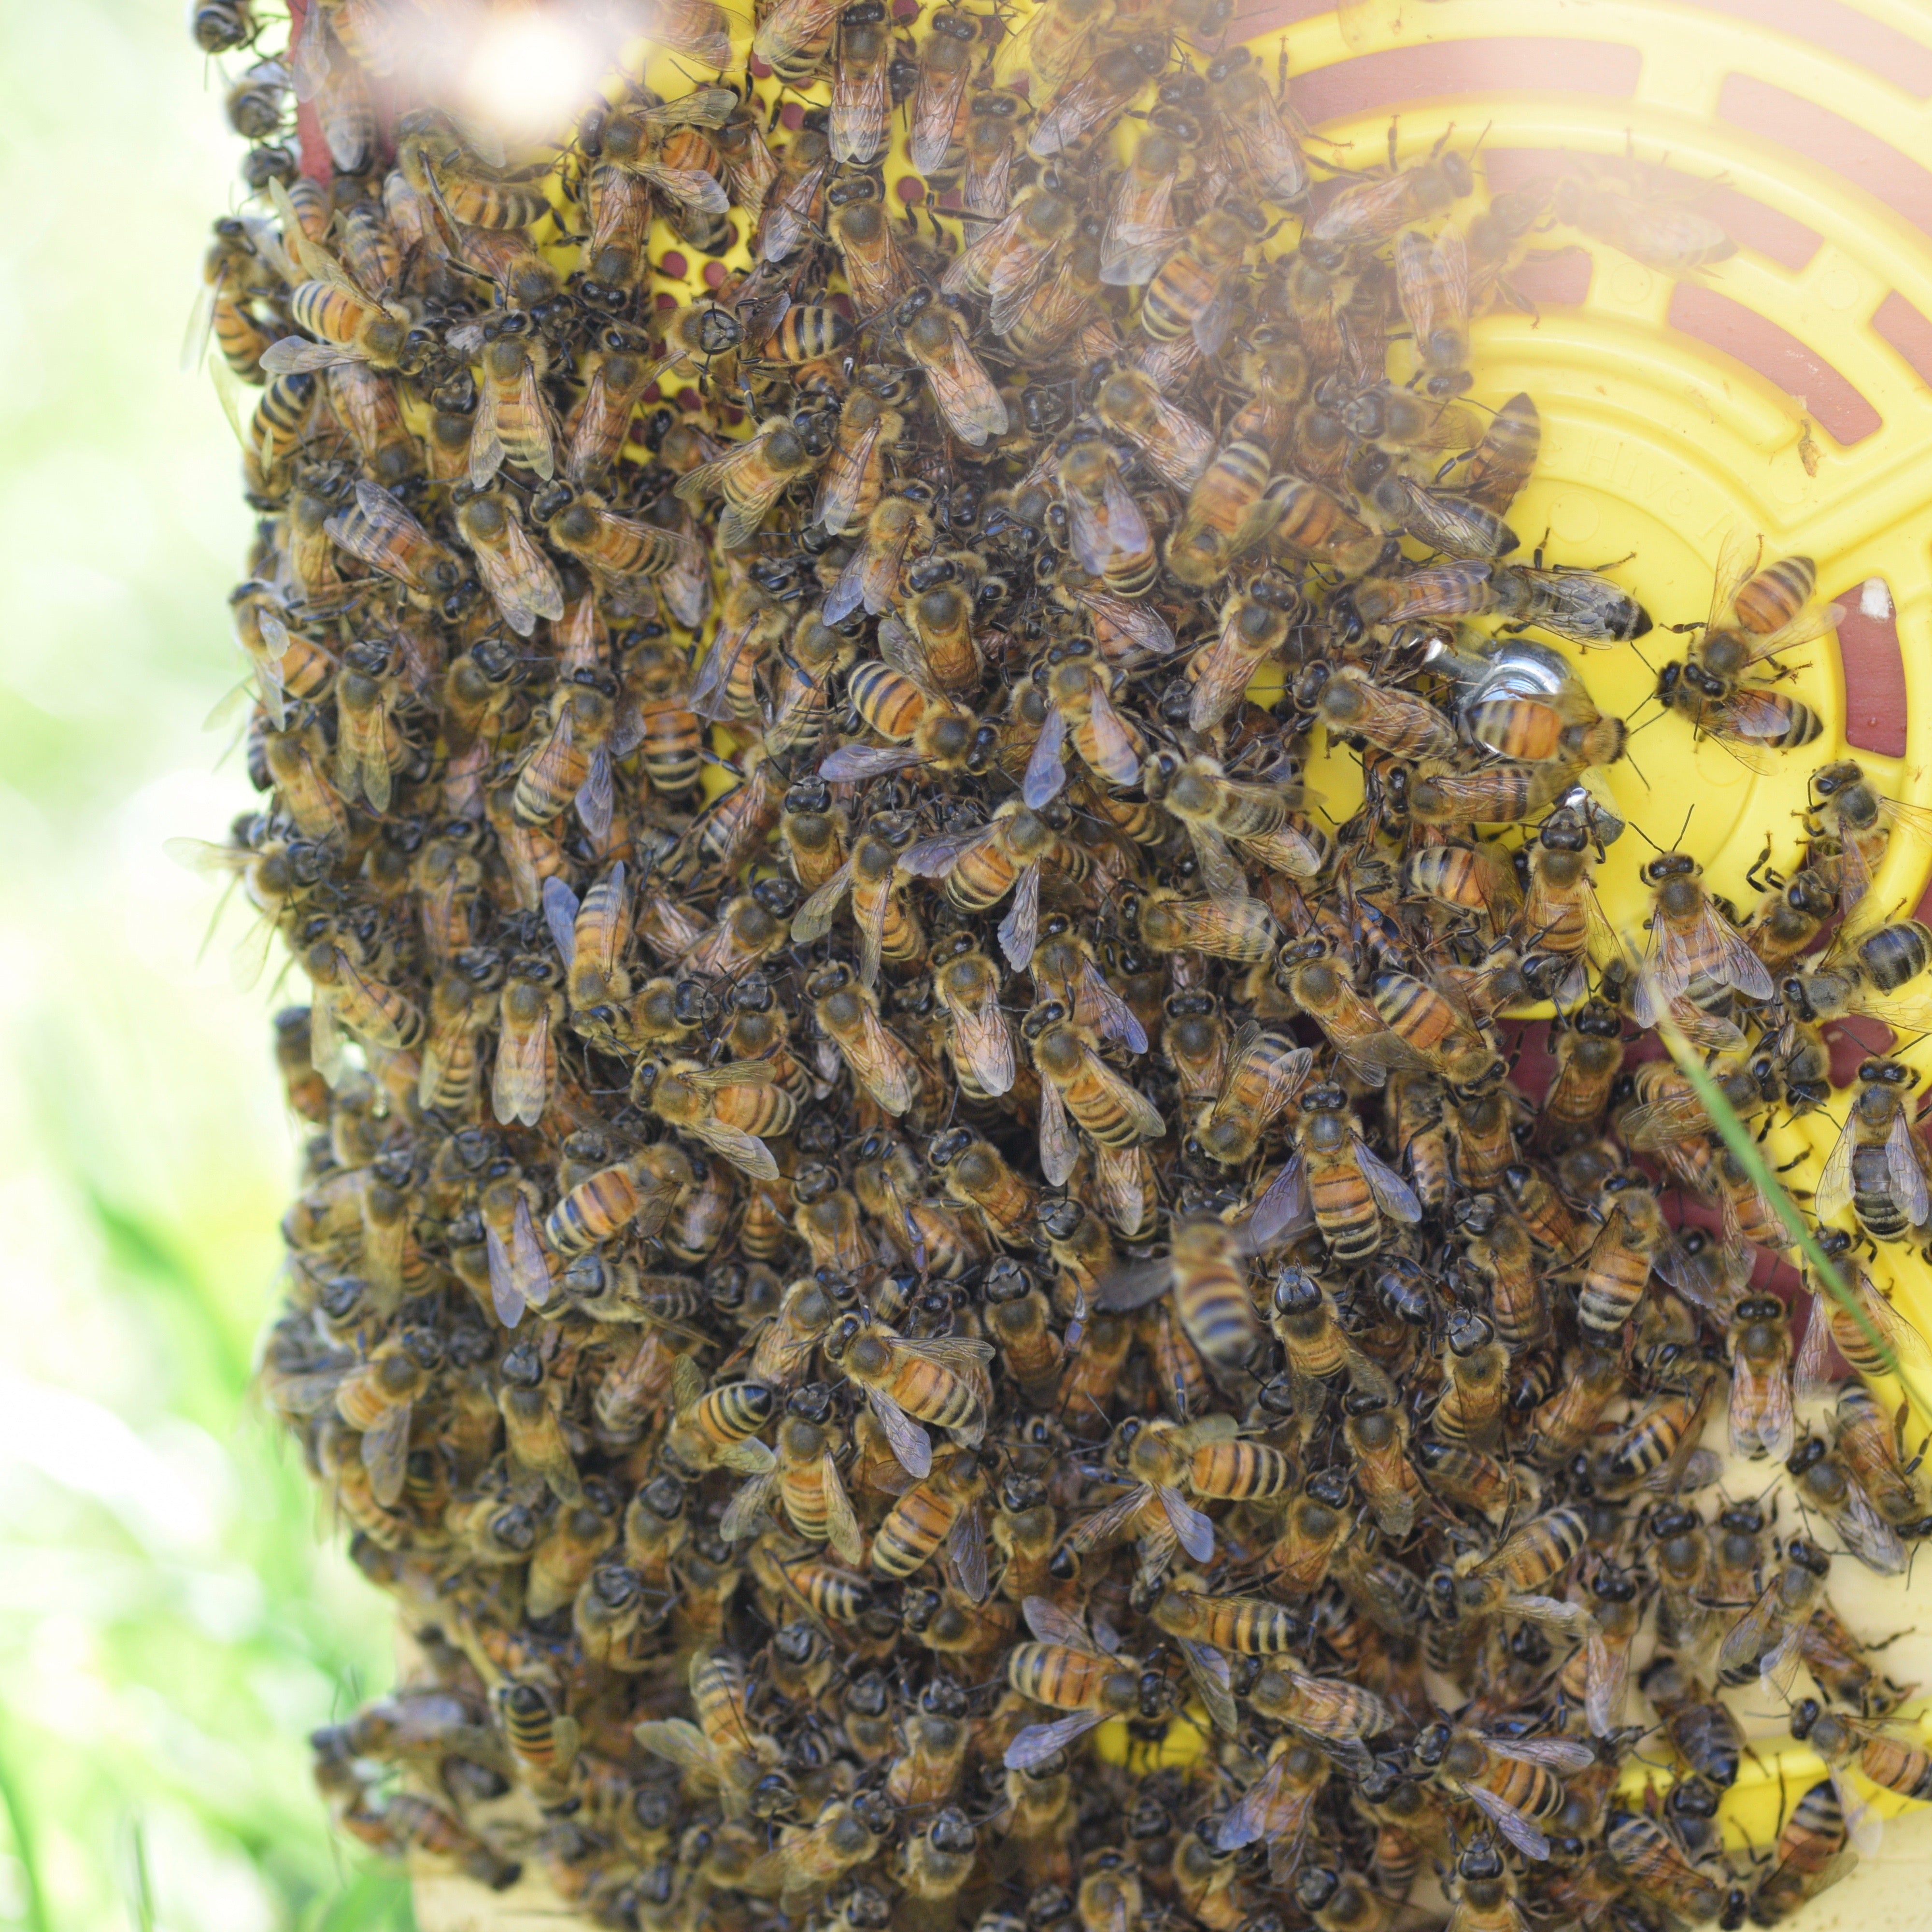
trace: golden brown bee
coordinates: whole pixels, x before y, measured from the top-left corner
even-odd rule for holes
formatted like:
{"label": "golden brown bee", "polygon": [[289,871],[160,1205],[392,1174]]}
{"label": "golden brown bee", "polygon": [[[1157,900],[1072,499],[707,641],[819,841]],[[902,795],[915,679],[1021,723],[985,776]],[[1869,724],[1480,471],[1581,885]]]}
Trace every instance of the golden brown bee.
{"label": "golden brown bee", "polygon": [[806,988],[819,1027],[865,1092],[886,1113],[898,1116],[910,1108],[920,1088],[920,1067],[908,1047],[880,1022],[875,996],[843,962],[835,962],[813,972]]}
{"label": "golden brown bee", "polygon": [[1586,1744],[1562,1738],[1507,1738],[1438,1724],[1427,1727],[1419,1735],[1413,1748],[1415,1759],[1442,1787],[1468,1799],[1517,1850],[1532,1858],[1547,1858],[1550,1844],[1535,1821],[1552,1817],[1565,1803],[1562,1775],[1587,1770],[1595,1761],[1595,1752]]}
{"label": "golden brown bee", "polygon": [[921,1480],[931,1473],[933,1452],[922,1421],[951,1431],[970,1448],[980,1439],[990,1405],[990,1386],[985,1366],[994,1352],[986,1342],[962,1338],[911,1339],[901,1336],[882,1323],[854,1314],[843,1316],[827,1334],[823,1344],[826,1359],[864,1393],[870,1407],[901,1466]]}
{"label": "golden brown bee", "polygon": [[720,1527],[727,1540],[758,1534],[758,1520],[773,1501],[779,1504],[794,1530],[808,1543],[828,1543],[843,1561],[856,1568],[863,1559],[863,1538],[834,1459],[834,1439],[826,1428],[832,1414],[829,1389],[814,1383],[792,1391],[778,1432],[776,1468],[753,1474],[734,1498]]}
{"label": "golden brown bee", "polygon": [[1022,1029],[1041,1082],[1040,1144],[1042,1170],[1053,1186],[1063,1185],[1081,1154],[1076,1124],[1102,1147],[1124,1148],[1142,1138],[1158,1138],[1166,1127],[1157,1108],[1100,1058],[1094,1034],[1072,1022],[1066,1005],[1052,999],[1038,1004],[1027,1016]]}
{"label": "golden brown bee", "polygon": [[1159,953],[1199,952],[1211,957],[1252,962],[1268,958],[1282,943],[1281,931],[1264,902],[1244,896],[1186,898],[1169,887],[1154,887],[1136,896],[1132,908],[1139,940],[1149,950]]}
{"label": "golden brown bee", "polygon": [[1097,1298],[1100,1306],[1119,1310],[1135,1308],[1172,1291],[1175,1312],[1195,1346],[1216,1369],[1228,1375],[1240,1372],[1260,1337],[1248,1284],[1247,1248],[1240,1231],[1214,1218],[1198,1218],[1175,1223],[1169,1256],[1110,1276],[1101,1282]]}
{"label": "golden brown bee", "polygon": [[782,490],[815,469],[822,459],[789,419],[772,417],[760,425],[756,434],[714,461],[701,464],[680,478],[674,491],[680,500],[695,506],[714,494],[724,499],[718,522],[719,541],[729,550],[748,544]]}
{"label": "golden brown bee", "polygon": [[871,1567],[880,1576],[898,1580],[910,1576],[944,1550],[946,1570],[958,1589],[974,1602],[984,1601],[989,1586],[984,1505],[988,1486],[980,1460],[970,1449],[952,1448],[936,1456],[931,1473],[904,1492],[875,1532],[872,1545]]}
{"label": "golden brown bee", "polygon": [[969,345],[962,325],[952,310],[935,302],[928,290],[909,295],[892,314],[898,338],[909,356],[925,372],[936,406],[953,434],[974,448],[1006,434],[1010,425],[1006,405]]}
{"label": "golden brown bee", "polygon": [[1028,1597],[1022,1606],[1036,1642],[1017,1645],[1006,1655],[1006,1673],[1009,1685],[1023,1698],[1071,1714],[1047,1724],[1030,1726],[1020,1731],[1006,1747],[1004,1760],[1010,1771],[1039,1766],[1111,1717],[1127,1717],[1139,1712],[1142,1695],[1140,1669],[1134,1660],[1108,1648],[1082,1622],[1042,1597]]}

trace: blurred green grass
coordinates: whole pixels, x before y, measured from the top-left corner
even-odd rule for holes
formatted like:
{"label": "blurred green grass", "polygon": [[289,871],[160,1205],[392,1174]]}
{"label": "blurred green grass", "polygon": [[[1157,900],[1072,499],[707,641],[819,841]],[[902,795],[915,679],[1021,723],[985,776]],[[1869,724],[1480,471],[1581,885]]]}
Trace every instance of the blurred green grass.
{"label": "blurred green grass", "polygon": [[389,1682],[383,1605],[350,1570],[296,1460],[248,1406],[249,1368],[279,1261],[275,1232],[295,1152],[269,1066],[267,992],[236,992],[225,961],[243,922],[237,908],[197,964],[213,891],[161,856],[169,836],[217,838],[252,795],[202,719],[240,672],[223,604],[248,538],[233,443],[207,378],[179,374],[178,352],[210,219],[232,204],[241,145],[224,131],[220,76],[191,46],[180,0],[64,0],[0,8],[0,175],[8,211],[0,271],[0,1924],[59,1931],[408,1927],[404,1881],[332,1840],[307,1775],[305,1732]]}

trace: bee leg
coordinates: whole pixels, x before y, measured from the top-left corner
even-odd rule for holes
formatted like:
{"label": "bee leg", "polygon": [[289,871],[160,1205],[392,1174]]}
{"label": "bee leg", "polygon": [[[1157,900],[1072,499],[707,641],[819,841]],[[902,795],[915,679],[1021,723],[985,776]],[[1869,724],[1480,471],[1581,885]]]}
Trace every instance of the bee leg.
{"label": "bee leg", "polygon": [[1773,852],[1771,836],[1767,832],[1762,850],[1745,875],[1745,883],[1754,891],[1781,890],[1787,882],[1782,874],[1768,864]]}

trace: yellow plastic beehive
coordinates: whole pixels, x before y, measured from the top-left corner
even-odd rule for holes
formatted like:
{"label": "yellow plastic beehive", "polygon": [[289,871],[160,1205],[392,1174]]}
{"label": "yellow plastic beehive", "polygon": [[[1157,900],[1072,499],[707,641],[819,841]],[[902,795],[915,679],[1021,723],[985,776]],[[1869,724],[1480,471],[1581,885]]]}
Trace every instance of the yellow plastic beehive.
{"label": "yellow plastic beehive", "polygon": [[[1499,308],[1474,326],[1474,400],[1493,406],[1527,390],[1544,417],[1542,457],[1511,521],[1554,562],[1604,566],[1658,620],[1642,648],[1589,652],[1582,674],[1603,710],[1637,714],[1675,646],[1665,626],[1705,616],[1720,547],[1734,529],[1759,532],[1768,556],[1801,550],[1816,559],[1820,592],[1857,608],[1863,648],[1850,678],[1835,636],[1810,646],[1792,690],[1822,716],[1824,736],[1762,776],[1672,716],[1659,719],[1609,776],[1621,812],[1661,844],[1683,835],[1714,890],[1750,904],[1746,874],[1768,842],[1774,866],[1798,862],[1810,773],[1832,758],[1855,755],[1886,796],[1932,807],[1932,3],[1898,0],[1359,0],[1342,18],[1326,0],[1279,0],[1234,22],[1269,72],[1285,48],[1295,104],[1323,142],[1315,152],[1351,167],[1418,159],[1445,137],[1476,156],[1478,201],[1532,173],[1595,158],[1668,170],[1688,189],[1715,184],[1708,208],[1740,241],[1736,255],[1683,283],[1561,226],[1537,238],[1540,249],[1577,244],[1565,287],[1528,316]],[[1761,1720],[1763,1751],[1746,1763],[1724,1811],[1732,1843],[1763,1847],[1820,1763]],[[1910,1580],[1880,1582],[1841,1559],[1831,1593],[1856,1629],[1875,1637],[1913,1622]],[[1844,1116],[1841,1104],[1772,1130],[1766,1146],[1795,1192],[1810,1189]],[[651,238],[652,294],[682,304],[717,283],[718,272],[661,224]],[[1632,933],[1648,910],[1636,872],[1650,848],[1630,838],[1612,849],[1598,884],[1611,922]],[[1900,917],[1918,907],[1932,874],[1932,847],[1896,836],[1872,890]],[[1870,1272],[1922,1331],[1932,1336],[1932,1271],[1912,1252],[1889,1250]],[[1906,1924],[1932,1920],[1862,1912],[1858,1879],[1788,1923]],[[669,96],[689,88],[689,64],[639,45],[623,65]],[[920,201],[898,115],[884,172],[895,207]],[[1341,812],[1359,794],[1359,772],[1341,757],[1310,777]],[[1888,1653],[1894,1676],[1932,1678],[1932,1640]],[[752,81],[767,112],[827,98]],[[1190,1762],[1205,1740],[1177,1724],[1157,1761]],[[1104,1726],[1096,1746],[1118,1761],[1129,1748],[1124,1726]],[[1932,1074],[1932,1040],[1895,1049]],[[719,261],[728,271],[749,267],[742,235]],[[1883,1812],[1905,1803],[1862,1786]],[[1267,252],[1294,245],[1292,223]],[[732,782],[710,770],[708,796]],[[734,21],[741,58],[749,24]]]}

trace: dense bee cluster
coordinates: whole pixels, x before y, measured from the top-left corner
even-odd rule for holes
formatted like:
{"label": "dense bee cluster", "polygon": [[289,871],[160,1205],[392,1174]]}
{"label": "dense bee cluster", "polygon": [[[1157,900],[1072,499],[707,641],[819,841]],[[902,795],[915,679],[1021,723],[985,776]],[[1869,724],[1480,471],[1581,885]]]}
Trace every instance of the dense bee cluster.
{"label": "dense bee cluster", "polygon": [[[410,92],[400,46],[472,13],[421,0],[316,0],[268,58],[245,0],[196,8],[201,45],[254,59],[228,102],[262,208],[218,224],[206,292],[219,356],[260,394],[245,442],[260,538],[232,614],[256,682],[248,771],[265,801],[218,850],[314,986],[276,1024],[290,1105],[313,1125],[262,1382],[422,1654],[406,1687],[316,1736],[318,1781],[345,1829],[502,1887],[534,1865],[575,1912],[608,1927],[1390,1928],[1432,1867],[1464,1931],[1778,1919],[1843,1870],[1868,1815],[1828,1780],[1803,1795],[1754,1874],[1727,1864],[1713,1815],[1743,1742],[1715,1687],[1816,1688],[1792,1721],[1832,1766],[1932,1796],[1932,1762],[1886,1720],[1903,1700],[1826,1596],[1830,1554],[1894,1573],[1928,1521],[1892,1414],[1856,1379],[1815,1430],[1798,1406],[1921,1344],[1856,1264],[1854,1240],[1924,1242],[1932,1210],[1901,1066],[1873,1060],[1814,1202],[1860,1312],[1816,1298],[1802,1346],[1752,1267],[1793,1240],[1673,1065],[1638,1046],[1663,1021],[1707,1052],[1739,1114],[1805,1112],[1830,1096],[1825,1024],[1850,1014],[1923,1023],[1932,932],[1850,915],[1900,812],[1844,762],[1819,772],[1807,861],[1740,920],[1681,851],[1654,857],[1648,940],[1603,930],[1591,881],[1618,822],[1591,778],[1624,749],[1573,658],[1628,647],[1652,620],[1606,575],[1525,562],[1504,519],[1538,454],[1534,403],[1472,407],[1468,327],[1549,225],[1682,275],[1730,250],[1702,216],[1595,172],[1479,200],[1468,157],[1448,144],[1404,166],[1324,166],[1268,73],[1198,7],[1054,0],[1026,14],[777,0],[745,53],[711,0],[662,0],[634,24],[714,83],[617,91],[534,154]],[[1807,560],[1726,554],[1710,620],[1659,686],[1664,710],[1755,761],[1820,735],[1768,660],[1830,628]],[[1718,1406],[1735,1454],[1786,1464],[1808,1528],[1719,1495],[1703,1425]],[[1553,1078],[1518,1072],[1507,1014],[1553,1000]],[[1645,1737],[1670,1796],[1619,1798],[1618,1772]],[[884,168],[902,112],[925,205]],[[1665,1187],[1709,1207],[1712,1232],[1666,1225]]]}

